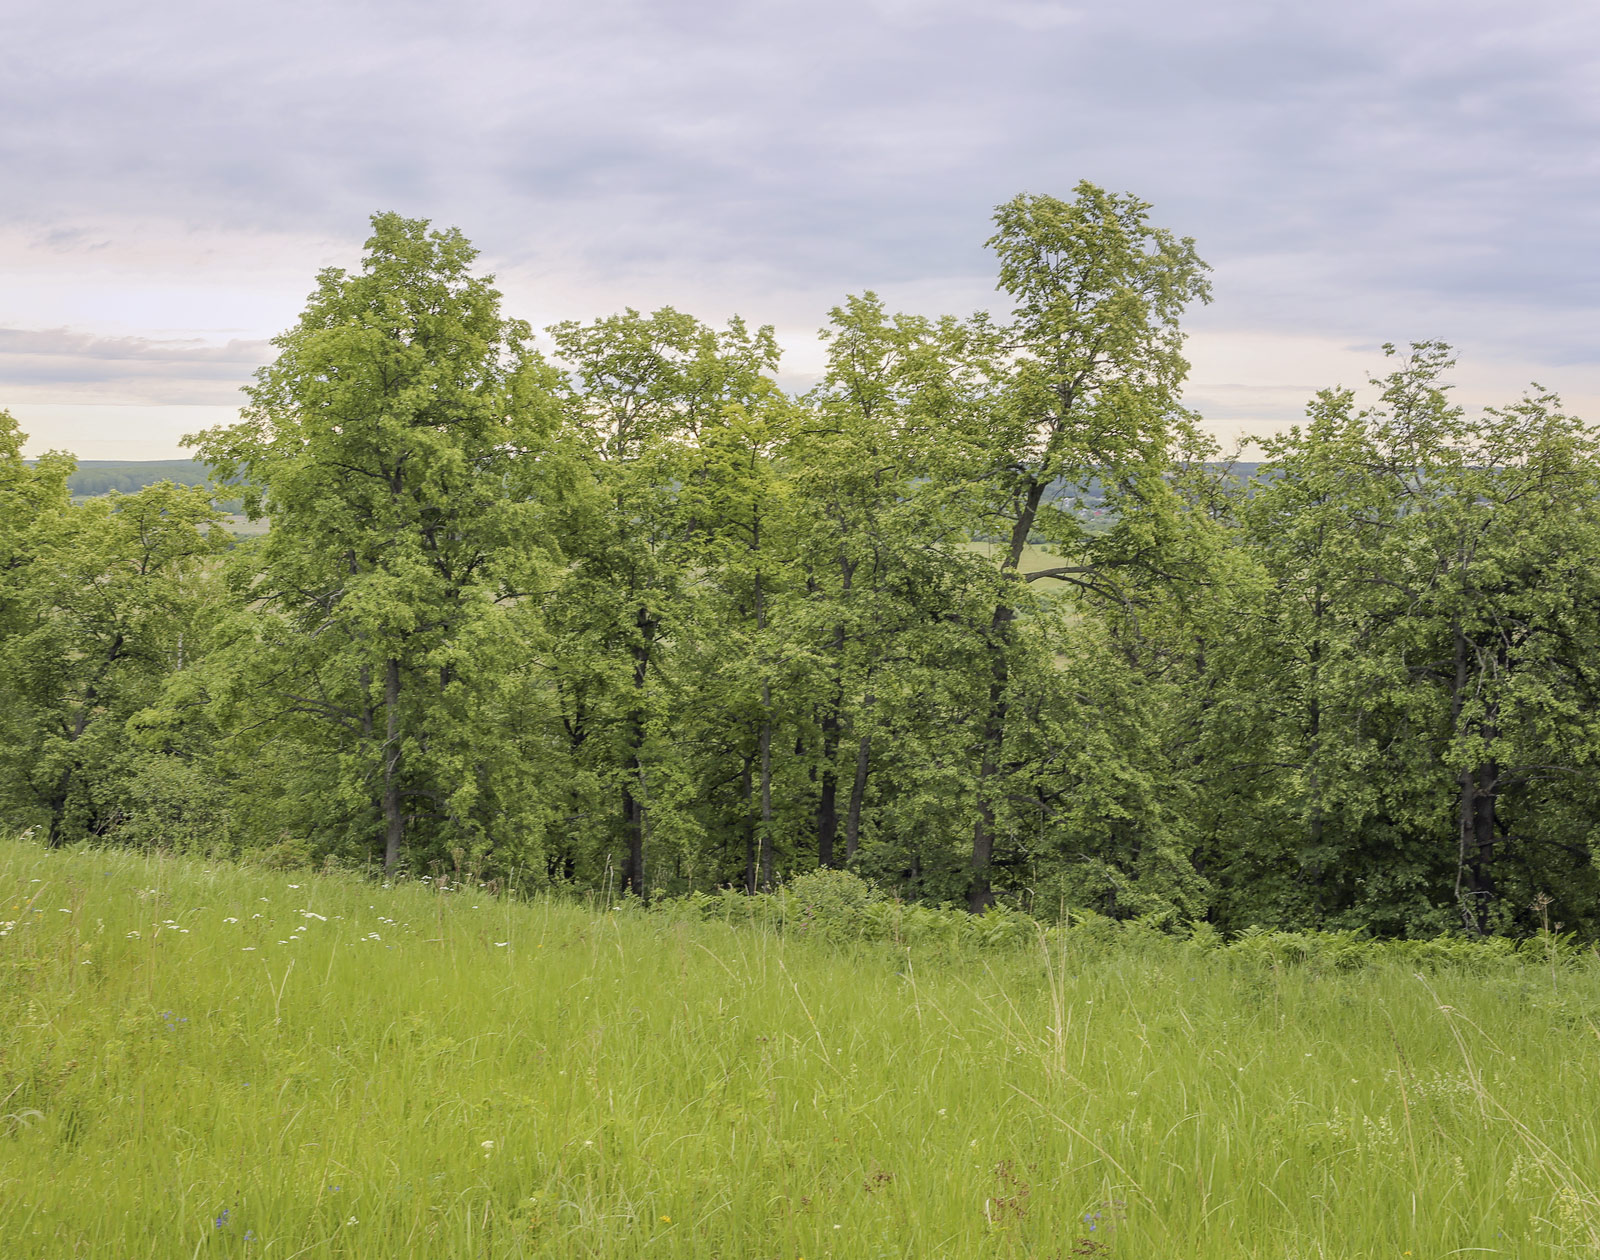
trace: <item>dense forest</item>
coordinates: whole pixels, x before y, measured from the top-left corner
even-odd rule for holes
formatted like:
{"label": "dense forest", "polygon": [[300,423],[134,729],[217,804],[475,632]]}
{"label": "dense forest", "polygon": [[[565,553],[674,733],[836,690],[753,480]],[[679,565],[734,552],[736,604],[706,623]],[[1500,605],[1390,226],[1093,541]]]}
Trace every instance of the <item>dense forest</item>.
{"label": "dense forest", "polygon": [[214,488],[169,482],[74,502],[70,456],[23,460],[17,423],[0,412],[0,824],[48,839],[254,853],[269,861],[448,871],[646,898],[729,885],[755,891],[817,867],[846,867],[902,897],[984,910],[1000,899],[1048,917],[1074,908],[1159,923],[1368,929],[1379,934],[1522,933],[1547,925],[1600,935],[1600,451],[1590,430],[1544,391],[1474,414],[1450,402],[1451,351],[1432,341],[1389,350],[1388,372],[1361,391],[1330,387],[1248,469],[1229,464],[1183,404],[1183,311],[1210,294],[1194,243],[1153,225],[1147,204],[1083,184],[1070,201],[1023,195],[997,208],[990,244],[1008,311],[960,318],[896,314],[867,292],[831,312],[824,377],[799,397],[778,387],[774,331],[736,321],[715,329],[673,309],[555,325],[543,343],[508,315],[462,234],[379,214],[359,270],[328,270],[252,386],[239,422],[193,436],[195,454],[270,532],[241,542],[224,531]]}

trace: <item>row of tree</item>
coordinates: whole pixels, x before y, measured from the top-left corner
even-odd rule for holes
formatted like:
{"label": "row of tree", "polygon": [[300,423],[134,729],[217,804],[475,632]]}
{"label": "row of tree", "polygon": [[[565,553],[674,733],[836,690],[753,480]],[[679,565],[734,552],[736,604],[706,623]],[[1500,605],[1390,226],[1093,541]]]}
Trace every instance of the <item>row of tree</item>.
{"label": "row of tree", "polygon": [[1128,916],[1411,932],[1525,930],[1551,919],[1600,932],[1600,572],[1600,453],[1590,432],[1543,393],[1472,417],[1448,401],[1449,350],[1428,342],[1399,353],[1365,409],[1348,390],[1322,392],[1249,480],[1233,473],[1182,407],[1182,310],[1209,295],[1194,244],[1151,225],[1144,203],[1083,184],[1072,201],[1022,196],[998,208],[992,241],[1009,316],[935,319],[890,313],[869,293],[832,312],[824,379],[799,398],[778,388],[772,330],[708,326],[670,309],[552,327],[550,355],[501,306],[460,233],[380,214],[359,272],[329,270],[251,389],[240,422],[193,438],[199,454],[271,531],[241,544],[225,533],[208,489],[162,485],[72,505],[65,455],[25,463],[15,422],[0,418],[0,820],[50,838],[270,851],[279,858],[458,869],[649,895],[732,884],[754,890],[814,866],[849,866],[907,896],[985,908],[998,897]]}

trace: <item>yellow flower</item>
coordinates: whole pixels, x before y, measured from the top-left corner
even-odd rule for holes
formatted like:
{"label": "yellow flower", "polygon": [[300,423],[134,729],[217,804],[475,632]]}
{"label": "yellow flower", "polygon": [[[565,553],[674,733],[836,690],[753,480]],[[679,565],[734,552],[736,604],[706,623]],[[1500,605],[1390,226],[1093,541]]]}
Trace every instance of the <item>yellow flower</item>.
{"label": "yellow flower", "polygon": [[671,1217],[668,1215],[662,1215],[660,1218],[661,1223],[671,1224]]}

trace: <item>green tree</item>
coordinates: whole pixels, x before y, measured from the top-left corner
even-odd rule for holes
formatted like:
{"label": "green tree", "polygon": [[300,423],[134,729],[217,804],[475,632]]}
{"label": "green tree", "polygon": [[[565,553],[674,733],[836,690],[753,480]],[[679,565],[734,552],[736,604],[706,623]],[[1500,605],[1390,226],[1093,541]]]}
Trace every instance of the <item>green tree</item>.
{"label": "green tree", "polygon": [[[939,448],[966,399],[958,352],[967,332],[954,321],[887,313],[876,294],[867,293],[836,307],[822,336],[828,343],[828,371],[805,401],[806,414],[783,451],[782,464],[794,498],[795,553],[800,595],[792,616],[798,684],[806,690],[816,731],[814,828],[818,864],[831,867],[855,859],[869,812],[874,755],[897,757],[897,785],[915,796],[916,764],[927,764],[933,730],[904,706],[944,704],[950,668],[967,648],[964,623],[973,570],[963,546],[966,522],[932,471],[940,464]],[[876,860],[921,870],[920,852],[892,840]],[[883,720],[891,712],[908,720],[895,722],[891,735]]]}
{"label": "green tree", "polygon": [[158,699],[165,680],[186,666],[204,592],[203,571],[228,543],[207,490],[160,483],[128,496],[114,494],[73,507],[63,506],[55,491],[69,465],[51,460],[35,488],[58,507],[33,533],[33,553],[10,593],[10,631],[0,643],[0,667],[9,682],[4,776],[28,820],[43,822],[50,843],[114,832],[128,818],[128,782],[142,770],[129,741],[129,721]]}
{"label": "green tree", "polygon": [[429,231],[427,222],[379,213],[359,273],[326,269],[297,325],[276,339],[278,358],[259,372],[240,422],[191,439],[222,480],[242,480],[249,514],[270,517],[271,530],[237,571],[240,593],[252,606],[219,659],[218,695],[261,748],[285,736],[304,750],[297,758],[319,817],[306,810],[299,825],[365,847],[375,836],[387,870],[410,858],[501,848],[507,862],[537,853],[542,833],[541,795],[530,783],[540,758],[517,741],[525,730],[530,635],[537,636],[537,598],[554,582],[557,563],[549,516],[564,482],[554,375],[530,346],[531,329],[501,315],[497,290],[470,269],[477,253],[457,230]]}
{"label": "green tree", "polygon": [[670,307],[646,316],[632,310],[585,325],[568,322],[550,329],[558,356],[570,371],[562,403],[581,450],[582,485],[563,518],[562,535],[573,565],[552,618],[558,635],[555,659],[566,736],[577,775],[571,816],[577,830],[589,832],[603,868],[619,850],[623,890],[648,897],[647,836],[693,845],[699,832],[690,812],[671,805],[686,792],[683,764],[671,742],[669,700],[677,693],[671,658],[690,632],[698,556],[690,541],[717,526],[681,499],[709,476],[699,440],[731,411],[760,406],[775,393],[770,377],[779,355],[771,328],[750,329],[737,318],[719,332]]}
{"label": "green tree", "polygon": [[[990,244],[1000,261],[1000,287],[1017,303],[1007,325],[974,327],[974,351],[988,359],[980,401],[959,436],[974,493],[974,516],[979,533],[998,540],[1002,582],[984,632],[988,665],[988,697],[979,737],[968,905],[976,913],[991,904],[997,813],[1002,807],[1005,743],[1013,698],[1014,625],[1029,603],[1028,584],[1049,577],[1083,579],[1095,565],[1093,541],[1059,490],[1096,481],[1131,509],[1165,462],[1186,367],[1178,318],[1190,302],[1209,298],[1206,271],[1190,240],[1149,225],[1147,203],[1082,183],[1071,203],[1043,196],[1020,196],[998,208]],[[1037,539],[1064,561],[1023,572],[1026,549]],[[1152,529],[1150,513],[1143,513],[1141,529]]]}
{"label": "green tree", "polygon": [[[1407,932],[1462,926],[1476,933],[1532,920],[1525,907],[1534,896],[1556,895],[1569,923],[1592,911],[1594,832],[1587,819],[1595,788],[1595,581],[1589,559],[1597,544],[1600,467],[1592,435],[1542,392],[1472,417],[1449,401],[1450,352],[1438,343],[1418,343],[1379,381],[1377,403],[1359,412],[1352,391],[1326,390],[1311,404],[1307,424],[1267,443],[1269,458],[1241,514],[1246,541],[1269,582],[1226,648],[1242,701],[1220,731],[1219,762],[1251,763],[1252,771],[1218,776],[1241,786],[1235,812],[1221,811],[1215,851],[1227,924],[1271,921]],[[1231,842],[1241,830],[1256,837],[1249,847]]]}

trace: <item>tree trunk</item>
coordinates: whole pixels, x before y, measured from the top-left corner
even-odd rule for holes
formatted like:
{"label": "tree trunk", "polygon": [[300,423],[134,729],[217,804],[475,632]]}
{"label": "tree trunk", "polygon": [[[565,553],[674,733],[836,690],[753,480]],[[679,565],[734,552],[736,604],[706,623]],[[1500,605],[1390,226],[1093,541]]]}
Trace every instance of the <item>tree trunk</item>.
{"label": "tree trunk", "polygon": [[825,869],[835,866],[835,846],[839,823],[837,803],[838,779],[836,760],[840,737],[840,721],[837,706],[828,711],[821,724],[821,775],[816,820],[818,843],[818,864]]}
{"label": "tree trunk", "polygon": [[404,819],[400,802],[401,725],[399,708],[400,694],[400,662],[391,658],[386,665],[385,689],[386,737],[384,748],[382,807],[385,821],[385,872],[392,873],[399,862],[404,842]]}
{"label": "tree trunk", "polygon": [[634,705],[626,720],[628,733],[624,764],[626,776],[621,789],[621,823],[627,851],[623,869],[622,892],[631,891],[642,900],[648,899],[645,877],[645,805],[632,789],[632,778],[643,784],[644,768],[641,753],[644,731],[643,692],[648,676],[651,648],[657,624],[642,605],[634,615],[638,637],[631,648],[635,664],[633,676]]}
{"label": "tree trunk", "polygon": [[978,776],[968,899],[968,910],[974,914],[981,914],[994,902],[991,871],[994,846],[994,813],[991,784],[999,770],[1007,716],[1006,694],[1009,682],[1008,631],[1015,614],[1011,606],[1002,604],[996,608],[990,628],[991,681],[986,720],[982,734],[980,767]]}
{"label": "tree trunk", "polygon": [[65,843],[64,824],[65,805],[69,794],[73,770],[70,763],[62,772],[52,793],[46,802],[49,813],[49,820],[46,840],[47,846],[52,849],[59,848]]}
{"label": "tree trunk", "polygon": [[1492,760],[1459,773],[1458,817],[1459,843],[1457,893],[1465,926],[1470,933],[1486,934],[1489,928],[1489,908],[1497,893],[1492,867],[1495,837],[1495,811],[1498,786],[1498,765]]}
{"label": "tree trunk", "polygon": [[[622,873],[622,889],[624,893],[631,891],[642,900],[646,899],[644,859],[644,832],[643,805],[633,792],[631,782],[625,780],[620,791],[622,817],[627,845],[627,852]],[[632,769],[636,774],[641,770],[636,758]]]}
{"label": "tree trunk", "polygon": [[[871,735],[863,734],[858,741],[855,769],[846,818],[846,842],[845,859],[847,863],[853,859],[858,849],[862,809],[869,776]],[[867,697],[869,705],[872,697]]]}
{"label": "tree trunk", "polygon": [[[835,624],[832,643],[837,674],[835,690],[821,723],[821,780],[817,816],[818,854],[819,867],[828,868],[835,866],[835,847],[838,829],[838,771],[836,760],[841,734],[845,667],[844,654],[847,641],[846,627],[842,621]],[[842,551],[840,557],[841,593],[847,599],[851,591],[855,564]]]}
{"label": "tree trunk", "polygon": [[[1015,602],[1003,600],[995,607],[988,636],[988,649],[991,659],[991,683],[987,714],[982,735],[982,748],[976,794],[976,816],[974,824],[968,908],[974,914],[982,913],[994,902],[991,873],[994,845],[994,809],[992,781],[999,772],[1006,725],[1009,676],[1009,629],[1016,615]],[[1035,522],[1045,486],[1035,475],[1028,480],[1001,569],[1012,581],[1020,581],[1020,561]]]}
{"label": "tree trunk", "polygon": [[745,870],[744,874],[745,892],[753,895],[757,890],[757,849],[756,824],[753,806],[752,770],[754,755],[745,755],[741,777],[742,797],[744,804],[745,838]]}
{"label": "tree trunk", "polygon": [[977,815],[974,825],[968,904],[969,913],[981,914],[994,903],[991,872],[994,844],[994,811],[989,795],[989,785],[999,769],[999,755],[1003,742],[1006,706],[1004,698],[1007,674],[1003,657],[997,657],[991,687],[989,711],[990,716],[984,732],[982,758],[977,789]]}
{"label": "tree trunk", "polygon": [[[760,795],[759,860],[761,888],[771,888],[773,880],[773,860],[771,826],[771,756],[772,720],[771,687],[766,668],[765,651],[766,609],[761,573],[758,569],[754,582],[755,621],[761,655],[760,667],[762,671],[761,702],[763,718],[759,739],[760,773]],[[757,527],[752,534],[752,550],[759,550],[760,535]]]}
{"label": "tree trunk", "polygon": [[773,881],[772,793],[771,754],[772,729],[770,684],[762,682],[762,703],[767,715],[763,723],[760,738],[760,878],[762,889],[771,889]]}

